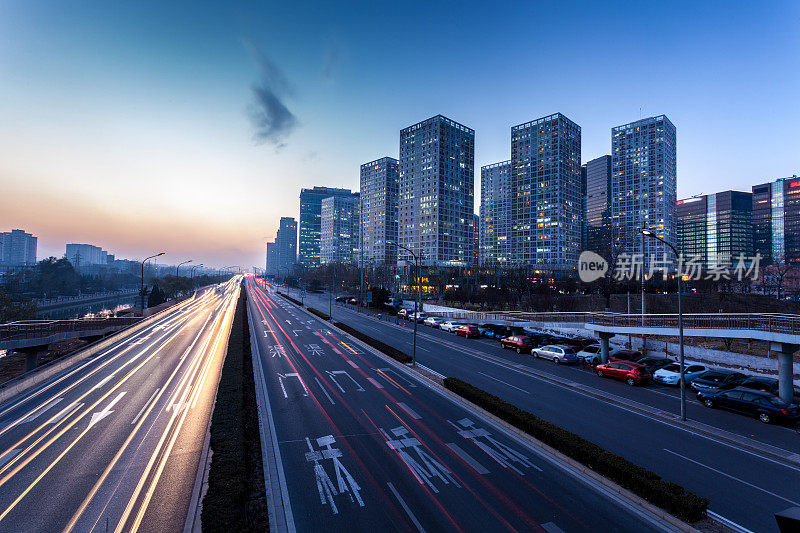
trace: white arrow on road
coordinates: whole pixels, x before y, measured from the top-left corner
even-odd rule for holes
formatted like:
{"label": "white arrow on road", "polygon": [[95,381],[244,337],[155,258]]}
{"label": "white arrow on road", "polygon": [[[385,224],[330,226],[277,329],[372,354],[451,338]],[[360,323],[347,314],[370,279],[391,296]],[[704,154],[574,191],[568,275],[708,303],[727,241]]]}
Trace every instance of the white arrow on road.
{"label": "white arrow on road", "polygon": [[123,391],[110,403],[105,407],[102,411],[93,413],[87,429],[90,429],[94,425],[109,415],[114,412],[111,408],[126,394],[126,391]]}

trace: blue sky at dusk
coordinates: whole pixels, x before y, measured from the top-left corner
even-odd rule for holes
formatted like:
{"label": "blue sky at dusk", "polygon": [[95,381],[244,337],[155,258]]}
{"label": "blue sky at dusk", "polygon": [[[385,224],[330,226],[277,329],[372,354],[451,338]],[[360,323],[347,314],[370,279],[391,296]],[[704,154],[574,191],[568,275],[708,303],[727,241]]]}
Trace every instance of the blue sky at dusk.
{"label": "blue sky at dusk", "polygon": [[510,126],[559,111],[582,126],[584,161],[610,152],[610,127],[648,116],[665,113],[678,128],[678,197],[740,188],[800,172],[800,2],[519,2],[83,2],[7,1],[0,3],[0,162],[0,229],[23,228],[40,236],[40,254],[64,255],[64,242],[97,243],[122,257],[139,258],[155,248],[210,264],[262,265],[265,238],[273,238],[280,216],[297,216],[299,187],[318,185],[358,188],[359,164],[386,155],[398,157],[398,129],[439,113],[476,129],[476,167],[509,158]]}

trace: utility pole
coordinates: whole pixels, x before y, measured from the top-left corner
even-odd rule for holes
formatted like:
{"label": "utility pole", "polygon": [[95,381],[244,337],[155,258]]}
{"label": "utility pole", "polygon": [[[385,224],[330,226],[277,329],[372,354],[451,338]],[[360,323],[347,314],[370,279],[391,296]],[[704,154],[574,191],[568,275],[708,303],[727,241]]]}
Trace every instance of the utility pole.
{"label": "utility pole", "polygon": [[[644,227],[641,231],[641,249],[642,257],[641,280],[641,317],[642,327],[645,326],[646,302],[645,286],[646,276],[646,272],[645,268],[646,264],[645,255],[645,231]],[[647,335],[643,333],[642,336],[642,355],[647,356]]]}

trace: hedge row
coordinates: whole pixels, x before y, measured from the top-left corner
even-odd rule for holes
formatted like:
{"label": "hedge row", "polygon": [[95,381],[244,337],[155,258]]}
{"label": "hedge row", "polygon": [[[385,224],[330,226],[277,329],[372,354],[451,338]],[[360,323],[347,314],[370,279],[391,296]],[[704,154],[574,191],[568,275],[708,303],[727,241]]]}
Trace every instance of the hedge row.
{"label": "hedge row", "polygon": [[360,331],[353,328],[346,324],[340,322],[336,322],[336,326],[351,335],[366,343],[403,364],[410,363],[412,362],[412,357],[405,353],[397,349],[367,335]]}
{"label": "hedge row", "polygon": [[299,306],[303,307],[303,306],[302,302],[291,297],[286,294],[279,292],[277,293],[282,296],[286,299]]}
{"label": "hedge row", "polygon": [[600,447],[572,433],[544,420],[468,383],[456,378],[446,378],[443,383],[445,387],[527,433],[562,453],[579,462],[673,515],[691,523],[705,518],[709,499],[695,495],[677,484],[665,481],[656,474]]}
{"label": "hedge row", "polygon": [[210,446],[212,453],[208,479],[208,488],[202,502],[201,524],[203,532],[222,532],[239,531],[248,532],[265,531],[269,529],[255,391],[255,385],[252,368],[252,357],[246,307],[247,294],[243,287],[236,307],[228,345],[228,349],[221,373],[210,429]]}
{"label": "hedge row", "polygon": [[309,311],[320,318],[324,320],[330,320],[330,316],[328,314],[324,313],[323,312],[311,307],[308,307],[307,310]]}

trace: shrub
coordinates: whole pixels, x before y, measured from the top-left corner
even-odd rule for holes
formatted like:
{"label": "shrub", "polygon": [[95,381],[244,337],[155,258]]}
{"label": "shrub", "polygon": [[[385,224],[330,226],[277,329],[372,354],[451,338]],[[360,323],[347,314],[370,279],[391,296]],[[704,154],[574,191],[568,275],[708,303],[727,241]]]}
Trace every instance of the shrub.
{"label": "shrub", "polygon": [[312,313],[320,318],[324,320],[330,320],[330,316],[327,314],[314,308],[310,307],[306,308]]}
{"label": "shrub", "polygon": [[366,343],[401,363],[406,364],[412,362],[412,357],[405,353],[395,348],[369,336],[360,331],[355,329],[348,325],[340,322],[336,322],[336,326],[353,336]]}
{"label": "shrub", "polygon": [[280,295],[291,302],[301,307],[303,307],[303,306],[302,302],[291,297],[286,294],[279,292],[277,293]]}
{"label": "shrub", "polygon": [[709,499],[695,495],[677,484],[664,481],[656,474],[600,447],[562,428],[544,420],[468,383],[456,378],[446,378],[443,383],[445,387],[571,458],[581,463],[625,488],[635,493],[649,502],[688,522],[694,522],[705,518]]}

